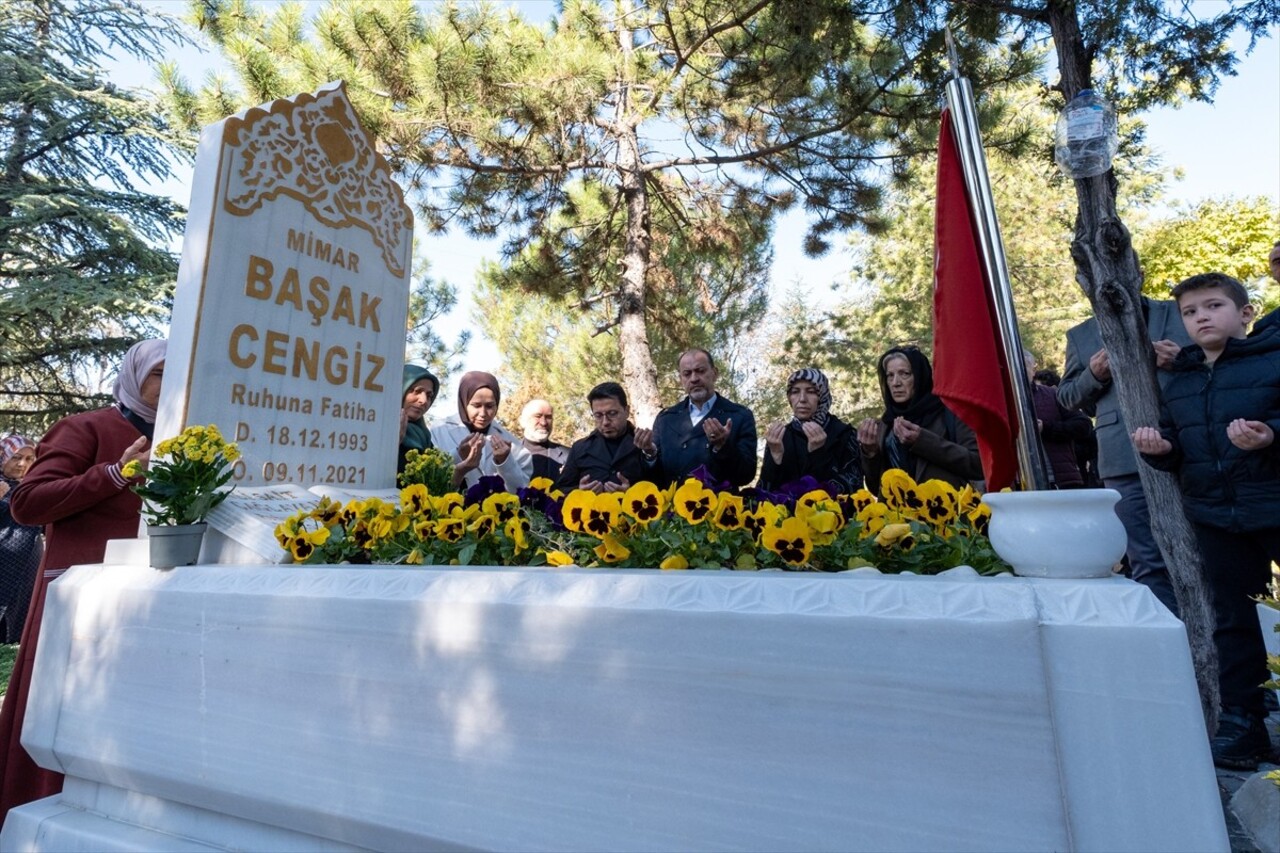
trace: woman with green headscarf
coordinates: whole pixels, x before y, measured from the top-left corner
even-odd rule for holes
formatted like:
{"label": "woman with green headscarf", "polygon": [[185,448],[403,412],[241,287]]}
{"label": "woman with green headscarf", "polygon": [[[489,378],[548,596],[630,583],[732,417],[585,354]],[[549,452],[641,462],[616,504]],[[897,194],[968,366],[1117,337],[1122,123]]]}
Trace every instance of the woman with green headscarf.
{"label": "woman with green headscarf", "polygon": [[403,388],[397,473],[403,472],[406,464],[406,455],[409,450],[421,451],[434,447],[430,430],[425,421],[425,414],[436,398],[439,388],[439,380],[426,367],[406,363],[403,368]]}

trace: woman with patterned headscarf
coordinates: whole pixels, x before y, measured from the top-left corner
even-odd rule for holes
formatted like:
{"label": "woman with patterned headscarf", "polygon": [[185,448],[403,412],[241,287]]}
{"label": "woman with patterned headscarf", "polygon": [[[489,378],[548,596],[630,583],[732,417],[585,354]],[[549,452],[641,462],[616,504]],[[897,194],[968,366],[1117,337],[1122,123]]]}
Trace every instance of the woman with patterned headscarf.
{"label": "woman with patterned headscarf", "polygon": [[10,510],[10,492],[21,482],[35,458],[35,447],[31,439],[18,435],[9,435],[0,441],[0,642],[8,644],[17,643],[24,625],[39,563],[43,551],[42,528],[37,525],[25,525],[14,520]]}
{"label": "woman with patterned headscarf", "polygon": [[147,463],[164,369],[166,341],[150,340],[133,345],[126,353],[113,389],[114,403],[109,407],[70,416],[56,423],[37,445],[35,462],[11,496],[10,506],[14,518],[24,524],[45,526],[45,551],[5,700],[0,709],[0,822],[13,807],[60,792],[63,775],[37,767],[20,743],[47,586],[72,565],[102,563],[107,540],[138,537],[141,500],[131,489],[121,469],[132,460]]}
{"label": "woman with patterned headscarf", "polygon": [[877,366],[885,411],[880,419],[867,418],[858,426],[858,437],[868,489],[878,493],[882,474],[891,468],[904,469],[918,484],[934,478],[943,480],[957,488],[982,479],[983,473],[975,433],[949,410],[933,391],[932,367],[924,354],[914,346],[893,347],[882,356]]}
{"label": "woman with patterned headscarf", "polygon": [[861,488],[863,479],[856,433],[853,428],[830,413],[831,399],[828,379],[820,370],[810,367],[792,372],[787,383],[787,398],[794,417],[788,422],[779,421],[770,425],[765,432],[766,449],[759,486],[767,490],[773,490],[806,476],[811,476],[836,494],[854,493]]}
{"label": "woman with patterned headscarf", "polygon": [[452,451],[455,465],[454,484],[458,487],[468,487],[475,484],[481,476],[501,476],[510,492],[528,485],[532,474],[532,456],[522,443],[496,420],[501,394],[497,380],[492,374],[472,370],[461,377],[457,397],[458,415],[452,415],[432,427],[433,438],[442,450]]}

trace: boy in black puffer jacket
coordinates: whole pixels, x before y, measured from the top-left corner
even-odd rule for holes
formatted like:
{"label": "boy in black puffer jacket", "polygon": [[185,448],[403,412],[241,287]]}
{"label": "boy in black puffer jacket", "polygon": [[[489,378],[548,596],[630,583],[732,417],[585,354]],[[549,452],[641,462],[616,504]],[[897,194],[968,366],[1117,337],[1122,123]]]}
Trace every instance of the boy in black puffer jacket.
{"label": "boy in black puffer jacket", "polygon": [[1268,678],[1265,648],[1252,596],[1266,593],[1271,561],[1280,559],[1280,441],[1280,324],[1268,317],[1250,337],[1245,334],[1255,312],[1240,281],[1218,272],[1193,276],[1172,289],[1193,344],[1183,348],[1170,368],[1172,374],[1162,393],[1160,428],[1140,427],[1132,433],[1134,444],[1148,465],[1179,474],[1186,510],[1196,532],[1218,621],[1214,636],[1219,658],[1222,713],[1211,748],[1216,765],[1251,770],[1271,753],[1260,684]]}

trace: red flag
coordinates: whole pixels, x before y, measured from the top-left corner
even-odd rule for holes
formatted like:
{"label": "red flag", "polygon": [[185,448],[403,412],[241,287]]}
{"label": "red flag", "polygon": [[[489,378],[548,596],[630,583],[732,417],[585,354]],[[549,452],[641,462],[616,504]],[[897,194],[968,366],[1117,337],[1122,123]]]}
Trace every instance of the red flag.
{"label": "red flag", "polygon": [[988,491],[1011,486],[1018,472],[1015,438],[1018,430],[1015,398],[1010,389],[997,318],[983,270],[968,197],[949,110],[944,110],[939,138],[935,228],[934,348],[933,353],[934,391],[958,417],[976,433]]}

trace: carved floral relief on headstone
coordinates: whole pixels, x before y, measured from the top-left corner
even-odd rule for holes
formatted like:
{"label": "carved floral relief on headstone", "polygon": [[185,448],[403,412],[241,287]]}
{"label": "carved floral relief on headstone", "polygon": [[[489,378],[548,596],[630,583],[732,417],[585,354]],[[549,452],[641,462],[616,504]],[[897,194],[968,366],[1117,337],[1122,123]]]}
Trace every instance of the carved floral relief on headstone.
{"label": "carved floral relief on headstone", "polygon": [[393,487],[412,242],[412,214],[383,157],[358,120],[341,82],[315,92],[265,104],[206,128],[201,140],[177,289],[156,438],[160,441],[190,424],[216,423],[244,452],[234,481],[245,489],[284,483],[378,489]]}

